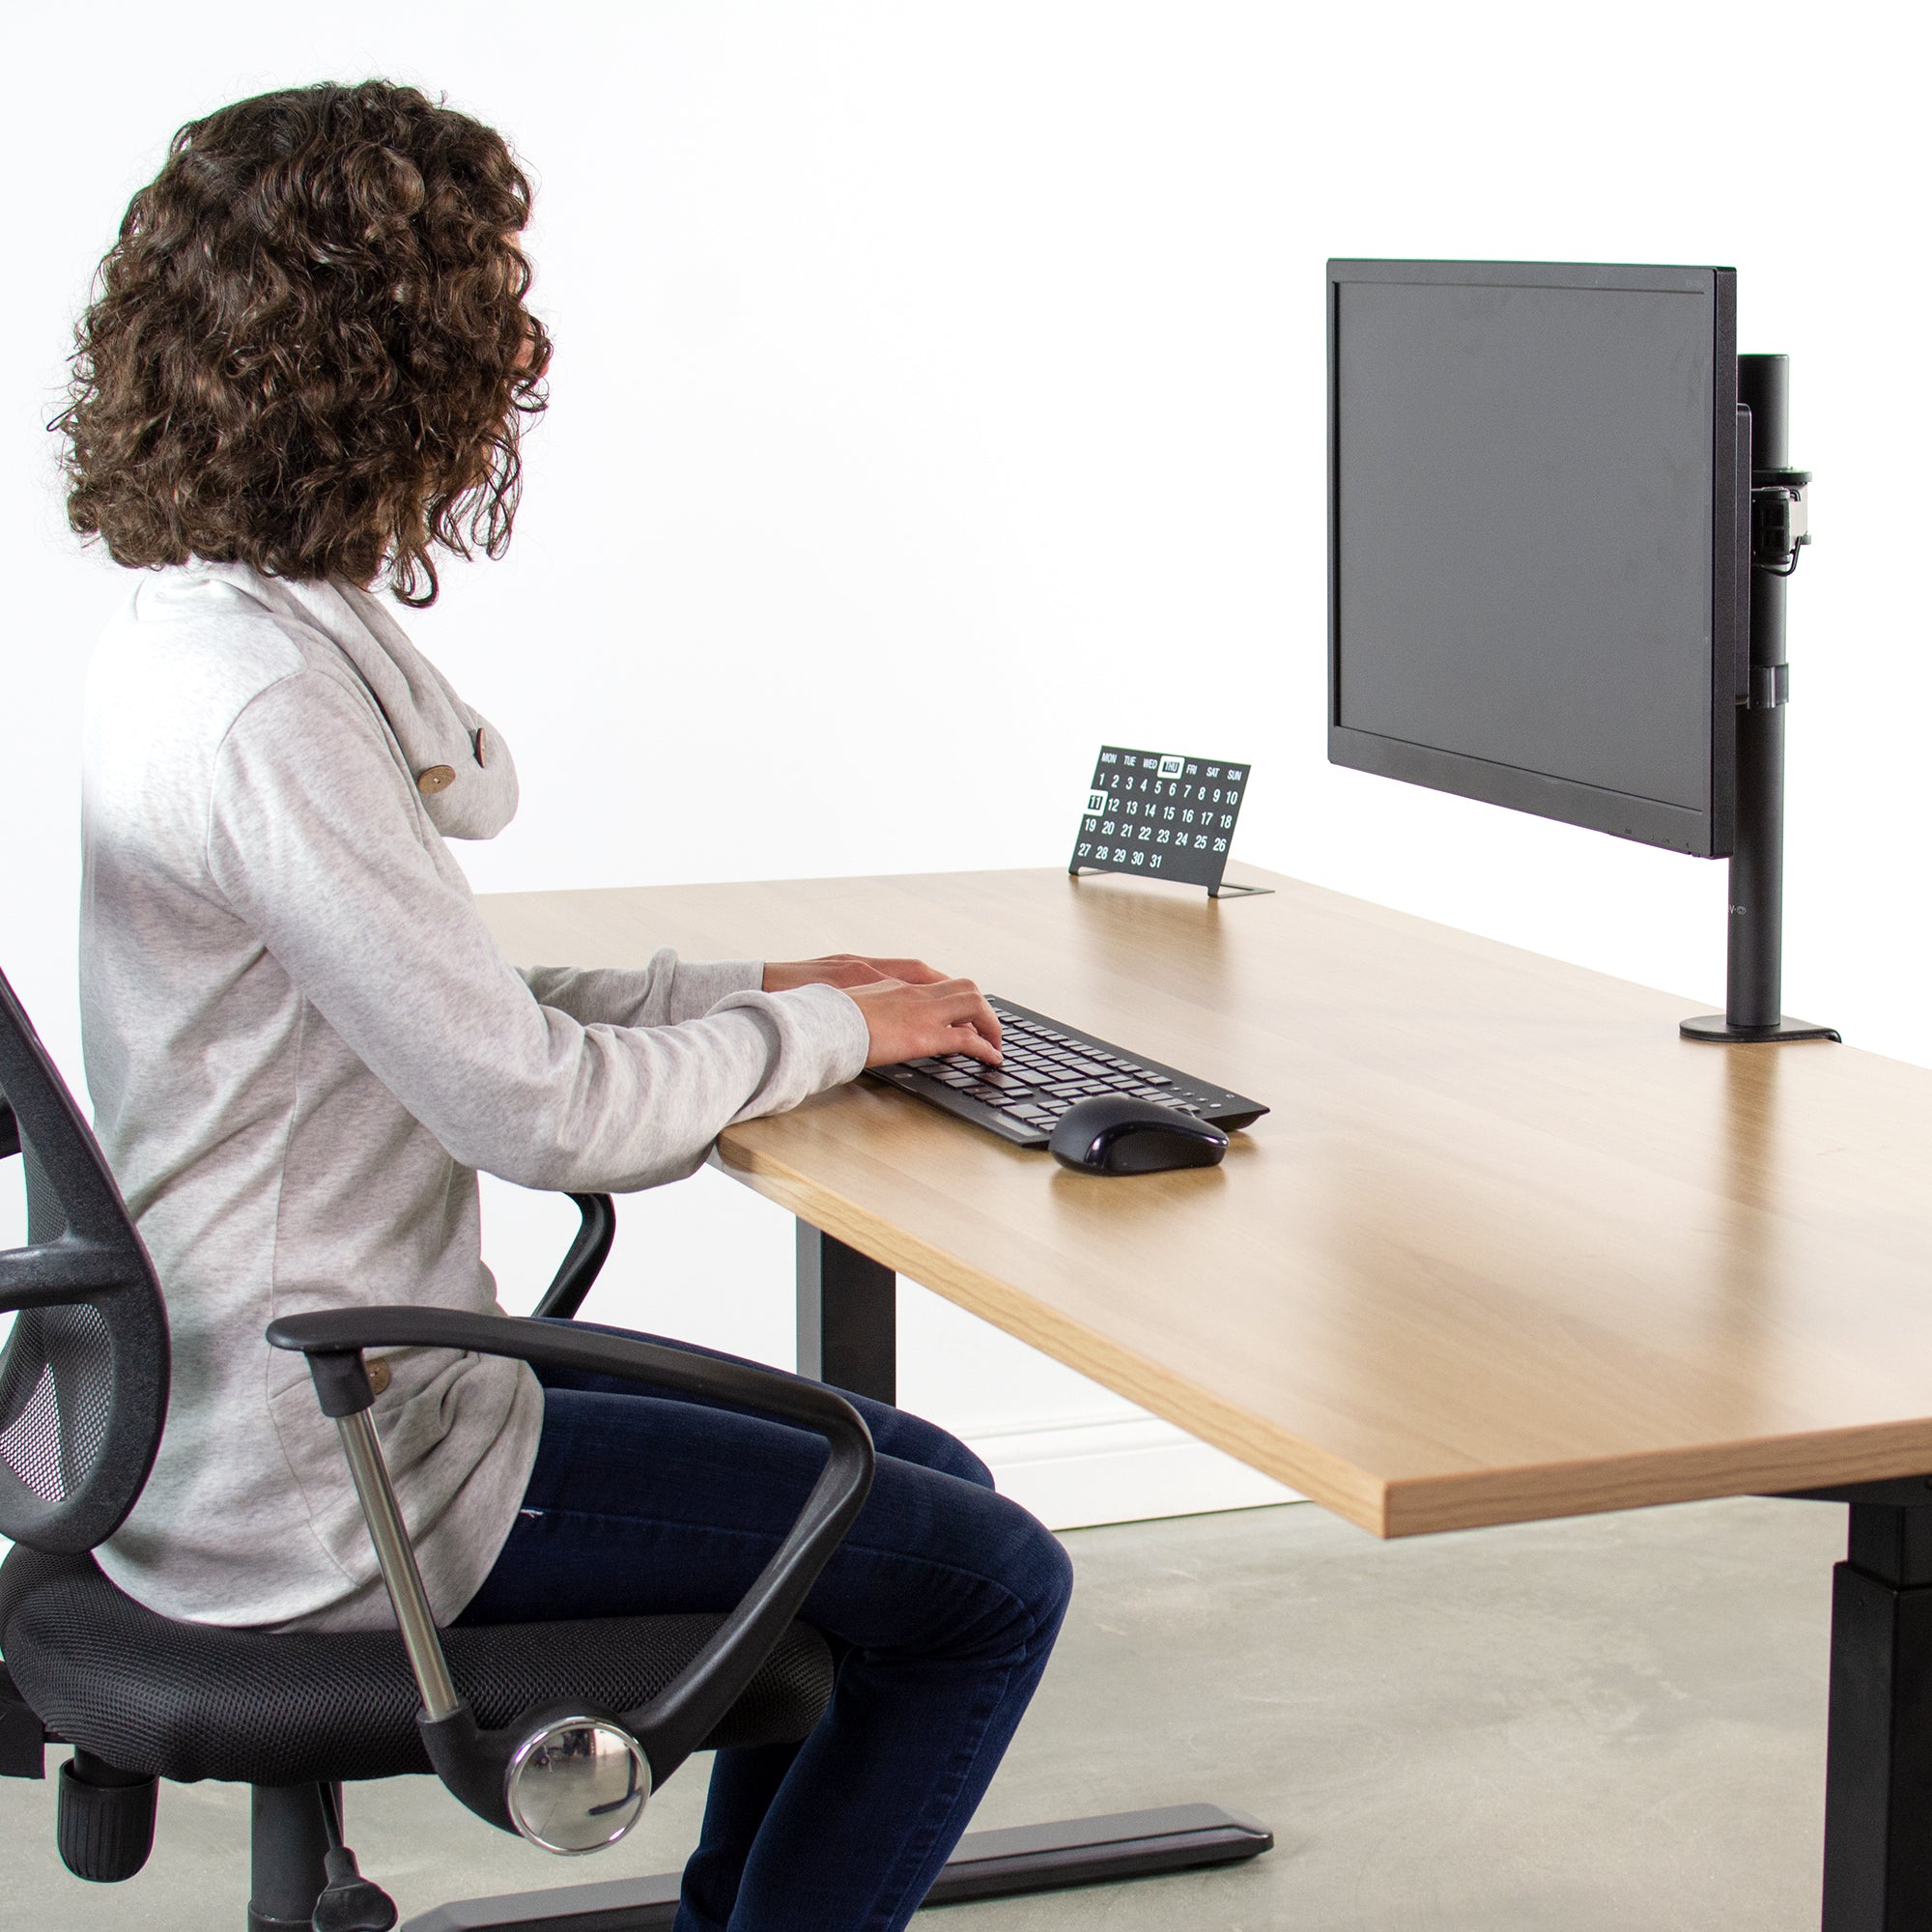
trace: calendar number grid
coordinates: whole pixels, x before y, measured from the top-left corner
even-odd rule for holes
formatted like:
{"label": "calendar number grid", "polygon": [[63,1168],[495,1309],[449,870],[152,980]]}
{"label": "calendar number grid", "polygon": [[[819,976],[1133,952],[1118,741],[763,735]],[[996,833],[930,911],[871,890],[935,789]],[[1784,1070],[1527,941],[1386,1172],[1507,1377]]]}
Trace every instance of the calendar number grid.
{"label": "calendar number grid", "polygon": [[1203,888],[1214,896],[1251,894],[1261,889],[1223,885],[1223,875],[1251,768],[1245,763],[1103,745],[1097,756],[1067,870],[1113,872],[1159,878]]}

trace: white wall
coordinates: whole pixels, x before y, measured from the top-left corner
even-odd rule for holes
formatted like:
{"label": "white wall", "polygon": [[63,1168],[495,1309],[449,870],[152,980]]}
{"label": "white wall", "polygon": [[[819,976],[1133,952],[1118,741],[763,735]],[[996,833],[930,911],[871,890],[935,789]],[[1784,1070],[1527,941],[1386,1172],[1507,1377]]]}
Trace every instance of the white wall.
{"label": "white wall", "polygon": [[[1322,259],[1331,252],[1730,263],[1739,267],[1744,345],[1794,355],[1794,459],[1815,469],[1814,544],[1794,585],[1787,1005],[1867,1045],[1932,1065],[1922,880],[1923,498],[1913,370],[1924,299],[1921,16],[1775,4],[1311,8],[1248,0],[781,0],[549,6],[138,7],[101,0],[82,36],[56,11],[9,26],[12,275],[0,314],[0,541],[10,593],[0,707],[8,858],[0,958],[71,1068],[76,699],[90,641],[120,586],[65,535],[43,422],[90,270],[177,123],[238,94],[323,75],[412,77],[505,128],[539,175],[537,299],[558,337],[554,412],[530,440],[528,499],[507,562],[459,571],[416,635],[513,738],[526,799],[513,830],[465,857],[481,890],[1059,863],[1072,796],[1101,738],[1222,751],[1258,766],[1238,856],[1718,1003],[1722,989],[1722,869],[1332,768],[1323,763]],[[1001,1448],[1022,1490],[1060,1519],[1237,1498],[1226,1468],[1159,1444],[1122,1405],[908,1289],[906,1399]],[[629,1208],[605,1313],[787,1359],[788,1224],[709,1175]],[[492,1243],[513,1300],[534,1288],[569,1215],[494,1192]],[[982,808],[962,823],[929,781],[934,743],[973,743]],[[756,776],[783,764],[788,804],[773,815]]]}

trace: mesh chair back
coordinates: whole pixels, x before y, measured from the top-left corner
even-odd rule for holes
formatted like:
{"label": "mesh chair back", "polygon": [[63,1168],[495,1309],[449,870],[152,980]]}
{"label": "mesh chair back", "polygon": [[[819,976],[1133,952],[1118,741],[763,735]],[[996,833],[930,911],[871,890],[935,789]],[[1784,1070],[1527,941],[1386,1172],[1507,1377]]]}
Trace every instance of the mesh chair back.
{"label": "mesh chair back", "polygon": [[0,1346],[0,1535],[54,1554],[74,1554],[99,1544],[124,1520],[148,1478],[166,1414],[169,1338],[156,1273],[93,1135],[4,977],[0,975],[0,1158],[17,1151],[24,1163],[29,1245],[0,1253],[0,1325],[13,1319]]}

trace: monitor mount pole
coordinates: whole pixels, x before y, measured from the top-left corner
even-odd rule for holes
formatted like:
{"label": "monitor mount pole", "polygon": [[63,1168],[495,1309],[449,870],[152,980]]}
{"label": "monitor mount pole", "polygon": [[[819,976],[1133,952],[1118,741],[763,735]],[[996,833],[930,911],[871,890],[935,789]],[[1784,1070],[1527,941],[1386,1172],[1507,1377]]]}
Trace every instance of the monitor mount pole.
{"label": "monitor mount pole", "polygon": [[1785,710],[1788,695],[1785,581],[1796,568],[1800,548],[1808,542],[1806,496],[1810,473],[1788,467],[1788,358],[1782,355],[1740,355],[1740,405],[1748,413],[1750,436],[1748,689],[1737,709],[1734,833],[1729,867],[1726,1012],[1686,1019],[1680,1030],[1686,1039],[1745,1043],[1840,1039],[1836,1030],[1784,1017],[1781,1001]]}

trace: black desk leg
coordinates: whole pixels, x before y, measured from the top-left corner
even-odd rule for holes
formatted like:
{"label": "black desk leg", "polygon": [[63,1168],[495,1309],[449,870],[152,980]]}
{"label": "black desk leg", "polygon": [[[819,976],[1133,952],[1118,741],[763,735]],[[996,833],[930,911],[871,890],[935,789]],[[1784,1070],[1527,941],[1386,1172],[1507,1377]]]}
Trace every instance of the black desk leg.
{"label": "black desk leg", "polygon": [[892,1406],[896,1400],[895,1271],[799,1220],[796,1231],[797,1275],[797,1373]]}
{"label": "black desk leg", "polygon": [[1823,1932],[1921,1932],[1932,1924],[1932,1485],[1903,1482],[1871,1487],[1885,1501],[1851,1500],[1848,1559],[1834,1571],[1825,1839]]}
{"label": "black desk leg", "polygon": [[[1019,1893],[1246,1860],[1272,1847],[1271,1833],[1251,1820],[1205,1804],[968,1834],[928,1895],[928,1906],[980,1897]],[[895,1271],[801,1220],[797,1225],[798,1372],[885,1403],[895,1401]]]}

